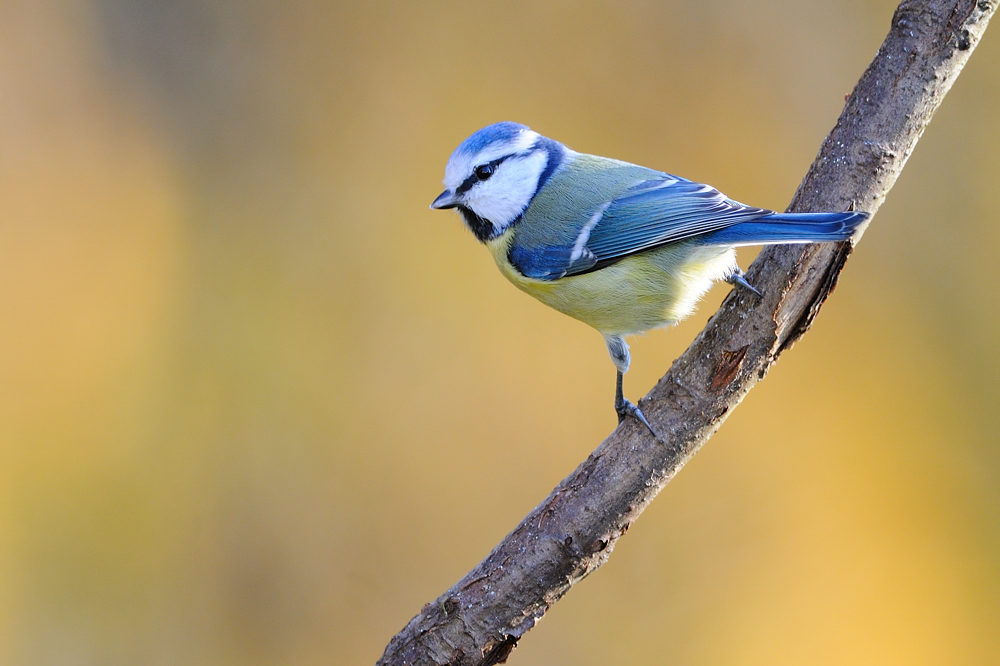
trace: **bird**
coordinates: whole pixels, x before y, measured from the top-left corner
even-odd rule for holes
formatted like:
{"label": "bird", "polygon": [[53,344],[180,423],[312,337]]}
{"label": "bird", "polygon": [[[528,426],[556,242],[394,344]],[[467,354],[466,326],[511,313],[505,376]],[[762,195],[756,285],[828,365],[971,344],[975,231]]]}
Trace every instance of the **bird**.
{"label": "bird", "polygon": [[623,396],[623,377],[632,363],[626,336],[676,324],[694,311],[697,303],[716,281],[722,280],[760,296],[736,262],[735,247],[795,243],[841,242],[850,239],[869,216],[863,212],[781,213],[736,202],[710,186],[643,166],[573,150],[518,123],[506,121],[485,126],[464,140],[452,153],[445,168],[444,191],[431,203],[430,209],[456,209],[472,234],[487,247],[500,271],[513,285],[545,304],[600,331],[617,372],[614,404],[619,424],[630,415],[661,439],[640,409]]}

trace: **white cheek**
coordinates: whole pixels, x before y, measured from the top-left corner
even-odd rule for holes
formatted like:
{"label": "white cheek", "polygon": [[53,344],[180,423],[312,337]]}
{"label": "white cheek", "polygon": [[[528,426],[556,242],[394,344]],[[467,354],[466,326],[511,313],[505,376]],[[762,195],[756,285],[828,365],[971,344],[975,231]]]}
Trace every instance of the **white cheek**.
{"label": "white cheek", "polygon": [[523,158],[513,159],[501,164],[496,173],[491,179],[478,184],[466,195],[466,204],[478,215],[492,222],[499,232],[503,230],[521,214],[527,206],[536,190],[538,181],[547,164],[547,154],[538,151]]}

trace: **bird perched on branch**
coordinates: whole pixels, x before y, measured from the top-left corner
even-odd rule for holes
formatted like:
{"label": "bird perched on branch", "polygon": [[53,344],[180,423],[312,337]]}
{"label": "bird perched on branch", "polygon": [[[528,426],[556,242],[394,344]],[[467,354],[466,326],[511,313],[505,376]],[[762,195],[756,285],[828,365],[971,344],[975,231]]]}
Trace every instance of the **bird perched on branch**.
{"label": "bird perched on branch", "polygon": [[460,144],[447,163],[444,180],[445,190],[430,206],[434,209],[456,208],[475,237],[487,246],[502,274],[517,287],[546,304],[599,330],[617,370],[615,408],[620,422],[630,414],[656,434],[641,411],[623,396],[622,382],[631,360],[624,336],[674,324],[688,316],[714,281],[723,280],[756,293],[735,261],[735,246],[845,241],[869,216],[862,212],[780,213],[735,202],[709,186],[626,162],[576,152],[515,122],[500,122],[477,131]]}

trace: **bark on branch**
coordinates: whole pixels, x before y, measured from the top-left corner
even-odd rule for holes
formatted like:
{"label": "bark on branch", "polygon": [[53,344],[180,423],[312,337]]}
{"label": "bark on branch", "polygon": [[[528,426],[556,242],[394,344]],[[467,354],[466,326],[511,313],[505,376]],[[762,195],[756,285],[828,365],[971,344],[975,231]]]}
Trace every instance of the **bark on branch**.
{"label": "bark on branch", "polygon": [[[852,243],[774,246],[761,253],[748,272],[751,282],[765,295],[759,300],[738,289],[730,294],[702,332],[640,404],[643,411],[667,443],[660,444],[630,418],[617,429],[471,572],[423,610],[389,643],[378,665],[480,665],[502,664],[522,636],[576,583],[606,562],[618,540],[647,505],[714,432],[784,351],[806,332],[835,283],[853,247]],[[903,0],[894,14],[887,39],[860,80],[787,210],[797,212],[859,209],[873,213],[880,207],[929,121],[980,40],[998,0]]]}

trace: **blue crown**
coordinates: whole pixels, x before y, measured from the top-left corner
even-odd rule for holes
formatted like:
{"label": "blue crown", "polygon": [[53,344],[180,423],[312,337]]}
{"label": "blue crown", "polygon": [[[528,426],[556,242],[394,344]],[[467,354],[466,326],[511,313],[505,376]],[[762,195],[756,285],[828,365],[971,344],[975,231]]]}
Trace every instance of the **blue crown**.
{"label": "blue crown", "polygon": [[530,129],[524,125],[513,122],[506,121],[493,124],[478,130],[459,145],[455,152],[474,155],[490,144],[497,142],[509,142],[520,132]]}

